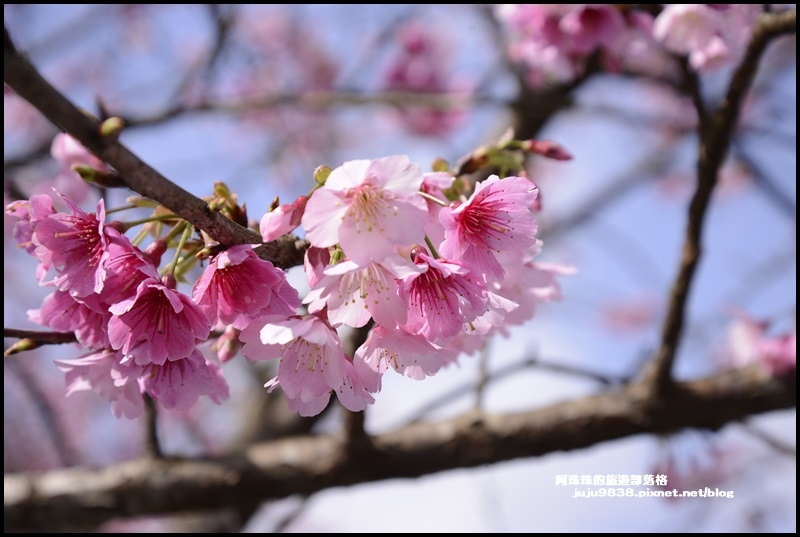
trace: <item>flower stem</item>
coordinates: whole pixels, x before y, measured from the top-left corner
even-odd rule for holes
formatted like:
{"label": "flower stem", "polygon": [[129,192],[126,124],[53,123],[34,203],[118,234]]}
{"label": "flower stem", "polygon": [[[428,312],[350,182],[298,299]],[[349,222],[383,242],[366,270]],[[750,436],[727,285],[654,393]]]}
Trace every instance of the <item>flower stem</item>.
{"label": "flower stem", "polygon": [[125,230],[126,232],[133,227],[144,224],[148,223],[180,218],[177,214],[168,214],[166,215],[162,215],[152,216],[142,219],[124,223]]}
{"label": "flower stem", "polygon": [[430,251],[432,256],[436,259],[437,259],[441,258],[438,252],[429,238],[426,234],[425,239],[426,245],[427,245]]}
{"label": "flower stem", "polygon": [[424,198],[427,200],[437,204],[443,207],[447,206],[448,203],[440,199],[425,192],[421,191],[417,192]]}
{"label": "flower stem", "polygon": [[178,245],[176,249],[175,257],[165,271],[170,273],[174,276],[175,271],[180,262],[182,251],[186,242],[193,232],[194,228],[193,226],[187,222],[185,226]]}

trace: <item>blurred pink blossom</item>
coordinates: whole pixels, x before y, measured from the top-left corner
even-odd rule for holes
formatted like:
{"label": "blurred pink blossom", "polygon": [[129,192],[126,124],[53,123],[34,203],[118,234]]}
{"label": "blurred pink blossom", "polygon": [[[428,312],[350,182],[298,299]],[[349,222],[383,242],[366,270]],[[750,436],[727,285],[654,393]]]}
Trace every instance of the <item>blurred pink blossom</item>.
{"label": "blurred pink blossom", "polygon": [[725,346],[721,353],[723,363],[726,367],[735,368],[756,364],[773,375],[782,375],[796,369],[796,327],[793,326],[791,330],[777,334],[770,333],[771,322],[756,319],[741,311],[737,311],[733,320],[728,327]]}
{"label": "blurred pink blossom", "polygon": [[[466,89],[465,85],[447,76],[448,59],[440,32],[435,33],[417,23],[411,23],[400,28],[398,35],[400,50],[392,59],[384,75],[383,88],[390,91],[446,94],[456,92],[464,93]],[[442,136],[449,133],[463,121],[466,112],[461,108],[438,108],[430,106],[415,105],[401,107],[399,117],[410,130],[418,134],[433,136]]]}

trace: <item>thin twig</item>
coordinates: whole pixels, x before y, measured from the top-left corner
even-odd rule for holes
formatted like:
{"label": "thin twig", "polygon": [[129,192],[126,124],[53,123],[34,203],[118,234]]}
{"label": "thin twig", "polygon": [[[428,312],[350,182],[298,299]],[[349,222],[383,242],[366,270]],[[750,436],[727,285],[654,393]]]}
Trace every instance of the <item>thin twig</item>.
{"label": "thin twig", "polygon": [[73,343],[77,341],[76,337],[74,333],[70,333],[24,330],[8,328],[4,328],[4,338],[20,338],[17,342],[4,349],[4,357],[8,357],[23,352],[33,350],[47,344],[56,344]]}
{"label": "thin twig", "polygon": [[760,440],[770,447],[780,453],[791,457],[796,458],[796,446],[788,443],[755,426],[752,422],[746,421],[741,424],[743,430],[752,436]]}
{"label": "thin twig", "polygon": [[28,339],[33,340],[41,344],[56,344],[73,343],[77,341],[75,334],[70,332],[62,332],[42,331],[22,329],[8,328],[4,328],[4,338],[9,338]]}
{"label": "thin twig", "polygon": [[[89,150],[116,169],[128,188],[161,204],[184,218],[222,244],[228,246],[238,244],[262,244],[262,239],[258,233],[240,226],[220,213],[209,209],[208,204],[167,179],[140,159],[113,137],[100,135],[99,121],[85,114],[47,81],[41,75],[15,48],[6,29],[4,27],[4,81],[57,126],[74,137]],[[258,254],[284,269],[303,263],[303,247],[293,238],[285,238],[259,246]]]}
{"label": "thin twig", "polygon": [[687,302],[694,277],[702,252],[702,231],[707,211],[718,177],[720,168],[728,152],[743,100],[752,84],[761,56],[772,38],[794,31],[796,27],[795,14],[793,10],[788,12],[761,15],[755,27],[744,57],[734,73],[727,94],[720,107],[705,123],[701,123],[699,155],[697,167],[697,187],[690,204],[683,250],[676,279],[672,289],[668,311],[662,331],[661,344],[655,357],[643,373],[644,383],[653,399],[660,397],[670,387],[672,380],[671,374],[685,322]]}
{"label": "thin twig", "polygon": [[[590,380],[606,386],[623,385],[628,379],[611,377],[581,368],[562,364],[555,361],[544,361],[537,357],[533,357],[522,361],[504,366],[493,373],[487,373],[485,380],[485,384],[498,381],[525,370],[535,368],[547,371],[569,375]],[[404,423],[415,424],[424,420],[433,411],[457,399],[470,393],[475,387],[473,382],[466,382],[456,386],[420,407]]]}

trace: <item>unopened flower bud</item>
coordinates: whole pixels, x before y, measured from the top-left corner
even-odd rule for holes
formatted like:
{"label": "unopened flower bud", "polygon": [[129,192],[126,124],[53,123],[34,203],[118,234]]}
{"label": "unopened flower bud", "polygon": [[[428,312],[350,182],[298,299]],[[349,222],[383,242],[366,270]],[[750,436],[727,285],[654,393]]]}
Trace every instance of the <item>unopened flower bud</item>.
{"label": "unopened flower bud", "polygon": [[447,172],[449,169],[449,164],[446,160],[441,158],[437,158],[432,165],[432,170],[435,172]]}
{"label": "unopened flower bud", "polygon": [[524,142],[524,148],[527,152],[538,154],[550,159],[566,161],[566,160],[570,160],[574,157],[560,145],[555,142],[546,140],[543,141],[531,139]]}
{"label": "unopened flower bud", "polygon": [[102,122],[99,128],[100,136],[107,137],[112,137],[116,139],[122,131],[125,125],[124,120],[118,117],[110,117]]}
{"label": "unopened flower bud", "polygon": [[318,166],[314,171],[314,180],[319,186],[323,186],[327,180],[331,172],[331,168],[323,165],[324,166]]}
{"label": "unopened flower bud", "polygon": [[95,184],[102,187],[111,188],[120,188],[125,186],[120,177],[115,172],[96,169],[90,166],[79,164],[75,164],[70,168],[74,171],[84,180],[89,183]]}

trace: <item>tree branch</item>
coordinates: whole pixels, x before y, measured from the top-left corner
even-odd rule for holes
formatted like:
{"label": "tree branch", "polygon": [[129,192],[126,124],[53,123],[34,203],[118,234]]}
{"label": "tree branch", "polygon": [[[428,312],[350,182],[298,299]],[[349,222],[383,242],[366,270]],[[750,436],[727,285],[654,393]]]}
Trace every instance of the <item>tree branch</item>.
{"label": "tree branch", "polygon": [[585,447],[638,434],[672,432],[685,428],[715,429],[754,414],[796,407],[796,373],[773,379],[756,367],[726,372],[707,379],[677,384],[658,404],[643,406],[642,390],[635,386],[523,413],[503,415],[470,414],[442,422],[417,424],[377,437],[354,453],[341,435],[291,438],[254,446],[242,453],[215,458],[158,460],[143,458],[99,469],[76,468],[45,473],[6,475],[4,479],[4,529],[8,530],[66,528],[105,521],[113,517],[172,512],[231,506],[246,500],[279,498],[297,494],[307,495],[323,489],[393,478],[410,478],[456,468],[471,467]]}
{"label": "tree branch", "polygon": [[[181,216],[225,246],[240,244],[261,244],[261,237],[253,231],[240,226],[220,213],[209,210],[208,204],[167,179],[140,159],[113,137],[100,135],[99,121],[84,113],[44,79],[36,69],[15,48],[6,29],[4,27],[4,81],[58,127],[74,137],[89,150],[118,171],[125,186],[138,193],[154,200]],[[269,242],[260,248],[259,255],[284,268],[301,264],[303,253],[295,239]]]}
{"label": "tree branch", "polygon": [[145,408],[144,419],[145,424],[144,446],[145,456],[155,458],[159,458],[163,457],[163,453],[161,447],[158,434],[158,409],[155,400],[147,393],[143,394]]}
{"label": "tree branch", "polygon": [[17,329],[4,327],[4,338],[10,338],[29,339],[40,345],[49,344],[60,344],[77,342],[76,335],[72,332],[59,332]]}
{"label": "tree branch", "polygon": [[[701,239],[704,220],[719,173],[720,168],[727,155],[739,116],[743,99],[751,86],[761,57],[767,46],[773,38],[796,30],[796,11],[762,14],[756,24],[744,57],[734,73],[724,101],[717,111],[700,124],[700,144],[697,168],[697,187],[690,204],[684,245],[677,276],[672,289],[668,311],[662,332],[661,344],[657,354],[644,373],[644,377],[653,397],[662,396],[671,384],[671,372],[680,341],[685,321],[685,312],[692,283],[702,251]],[[697,111],[701,118],[709,114],[702,108]],[[695,99],[695,106],[703,106],[702,101]]]}

